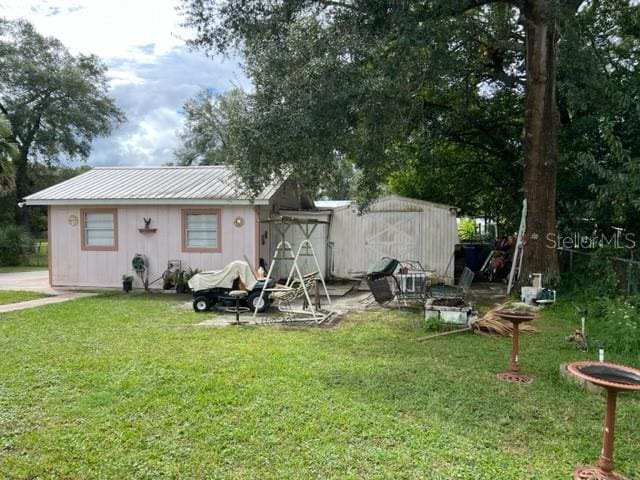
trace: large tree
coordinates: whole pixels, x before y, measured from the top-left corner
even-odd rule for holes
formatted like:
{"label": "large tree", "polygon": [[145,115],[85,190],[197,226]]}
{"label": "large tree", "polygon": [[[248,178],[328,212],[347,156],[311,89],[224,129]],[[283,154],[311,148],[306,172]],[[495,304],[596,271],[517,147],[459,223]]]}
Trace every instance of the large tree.
{"label": "large tree", "polygon": [[[359,169],[359,190],[375,194],[388,172],[402,168],[395,146],[410,143],[422,129],[431,132],[445,116],[428,114],[449,108],[439,102],[451,92],[456,103],[480,92],[487,96],[506,89],[522,92],[522,189],[528,202],[527,241],[522,274],[541,271],[550,281],[558,277],[557,255],[546,239],[556,232],[556,194],[559,165],[558,132],[560,123],[557,92],[558,47],[562,31],[584,4],[601,3],[578,0],[525,0],[353,1],[302,0],[278,2],[235,0],[183,0],[186,23],[197,30],[193,45],[222,52],[233,47],[241,49],[255,87],[252,110],[257,142],[247,142],[247,157],[238,165],[248,173],[258,170],[277,171],[287,167],[309,179],[330,169],[336,149],[351,159]],[[525,85],[517,84],[521,72]]]}
{"label": "large tree", "polygon": [[244,117],[244,110],[248,102],[247,95],[238,89],[233,89],[221,95],[215,95],[208,91],[203,91],[184,105],[185,121],[184,129],[180,135],[182,143],[176,152],[178,163],[183,165],[202,164],[211,165],[229,163],[233,163],[231,159],[235,156],[238,149],[239,133]]}
{"label": "large tree", "polygon": [[[576,233],[591,235],[595,229],[604,234],[614,233],[611,227],[622,228],[631,233],[640,234],[640,203],[637,199],[640,191],[640,112],[636,107],[640,99],[640,72],[636,68],[640,61],[640,8],[626,0],[586,2],[577,13],[563,21],[561,48],[558,53],[558,100],[560,128],[557,216],[560,233],[570,236]],[[520,134],[523,114],[523,91],[509,86],[516,86],[517,82],[505,82],[496,92],[471,97],[471,101],[463,95],[455,95],[439,109],[432,109],[428,114],[441,120],[418,138],[414,135],[397,150],[407,157],[407,166],[391,176],[390,187],[399,193],[429,200],[454,203],[467,214],[485,214],[514,222],[518,221],[522,183]],[[479,45],[500,45],[495,36],[500,24],[499,18],[486,16],[483,31],[470,31]],[[484,49],[486,61],[502,53],[497,49]],[[487,66],[476,63],[477,71],[484,71]],[[516,59],[525,52],[513,52]]]}
{"label": "large tree", "polygon": [[17,152],[16,146],[11,140],[11,128],[9,122],[5,116],[0,113],[0,195],[4,194],[12,190],[15,186],[13,160],[13,158]]}
{"label": "large tree", "polygon": [[[73,55],[56,39],[39,34],[29,22],[22,20],[12,21],[0,20],[0,110],[9,120],[11,131],[11,139],[17,147],[18,152],[14,159],[15,173],[15,194],[18,201],[31,192],[29,169],[34,162],[40,162],[50,165],[59,163],[62,159],[86,159],[90,152],[92,139],[109,134],[116,124],[124,120],[124,116],[109,96],[105,65],[94,55]],[[17,221],[24,223],[28,222],[27,209],[16,209]]]}
{"label": "large tree", "polygon": [[[258,189],[262,188],[264,178],[268,178],[271,172],[254,163],[249,163],[245,160],[251,157],[250,146],[256,143],[262,144],[274,141],[278,138],[270,128],[264,129],[260,123],[264,118],[256,115],[254,97],[238,89],[233,89],[221,94],[213,94],[208,91],[203,91],[184,105],[185,124],[180,136],[182,143],[175,153],[177,162],[182,165],[202,164],[206,165],[225,164],[244,167],[245,178],[249,186]],[[349,198],[353,171],[351,164],[347,159],[336,152],[332,161],[332,168],[326,170],[323,176],[314,180],[313,191],[308,192],[313,198]],[[310,186],[302,184],[302,188]]]}

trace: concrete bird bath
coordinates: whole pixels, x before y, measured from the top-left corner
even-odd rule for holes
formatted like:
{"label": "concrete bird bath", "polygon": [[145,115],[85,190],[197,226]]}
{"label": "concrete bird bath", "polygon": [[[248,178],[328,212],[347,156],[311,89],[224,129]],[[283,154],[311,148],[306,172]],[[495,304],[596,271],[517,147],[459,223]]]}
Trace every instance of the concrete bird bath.
{"label": "concrete bird bath", "polygon": [[510,366],[508,371],[497,374],[497,377],[501,380],[516,383],[523,383],[527,384],[533,382],[530,377],[521,373],[519,367],[519,324],[530,321],[535,318],[535,314],[527,312],[514,311],[508,310],[500,310],[496,312],[499,317],[505,320],[509,321],[513,324],[512,347]]}
{"label": "concrete bird bath", "polygon": [[578,361],[567,365],[567,370],[575,376],[590,382],[607,390],[607,397],[603,433],[603,444],[599,461],[597,466],[586,466],[577,468],[574,472],[573,480],[628,480],[613,470],[613,452],[617,393],[628,391],[640,391],[640,370],[625,366],[610,363],[589,361]]}

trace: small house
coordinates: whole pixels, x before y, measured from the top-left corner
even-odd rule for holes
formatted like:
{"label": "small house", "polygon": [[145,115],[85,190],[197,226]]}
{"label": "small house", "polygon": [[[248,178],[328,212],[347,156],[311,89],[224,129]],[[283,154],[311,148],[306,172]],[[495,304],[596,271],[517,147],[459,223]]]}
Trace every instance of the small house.
{"label": "small house", "polygon": [[[178,261],[184,271],[189,267],[207,270],[220,269],[233,260],[246,258],[257,266],[260,257],[269,261],[272,254],[268,224],[258,223],[283,209],[300,210],[303,206],[302,199],[290,182],[274,182],[253,198],[241,187],[241,183],[228,166],[198,166],[194,167],[121,167],[95,168],[78,176],[26,197],[26,205],[48,206],[49,266],[50,284],[55,287],[115,287],[120,285],[122,275],[132,272],[131,262],[134,256],[141,254],[148,258],[148,275],[150,283],[160,278],[171,262]],[[159,288],[162,282],[151,285]]]}
{"label": "small house", "polygon": [[[194,167],[113,167],[97,168],[24,198],[26,205],[48,206],[49,266],[50,284],[55,287],[119,287],[123,274],[132,274],[132,259],[139,254],[146,258],[148,278],[152,288],[161,288],[161,275],[171,265],[179,265],[181,269],[217,270],[234,260],[246,259],[256,267],[261,257],[269,264],[279,242],[286,239],[292,246],[291,256],[308,234],[318,262],[303,248],[299,262],[304,273],[319,270],[325,276],[352,278],[361,275],[383,255],[402,260],[418,260],[426,268],[445,278],[453,276],[453,252],[458,240],[455,207],[390,195],[377,200],[362,215],[353,202],[317,202],[314,209],[299,193],[292,181],[274,182],[254,197],[243,188],[240,180],[228,166],[199,166]],[[291,261],[276,262],[273,274],[278,278],[287,277],[291,267]],[[282,237],[282,227],[269,221],[284,217],[296,220]]]}

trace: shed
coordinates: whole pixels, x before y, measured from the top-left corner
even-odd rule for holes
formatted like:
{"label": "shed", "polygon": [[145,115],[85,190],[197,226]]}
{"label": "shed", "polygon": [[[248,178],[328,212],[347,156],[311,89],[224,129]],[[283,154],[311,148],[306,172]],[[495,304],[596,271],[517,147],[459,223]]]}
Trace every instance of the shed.
{"label": "shed", "polygon": [[361,215],[354,203],[333,208],[329,230],[327,252],[332,277],[349,278],[362,273],[379,258],[387,256],[402,260],[419,260],[426,269],[435,271],[438,276],[443,277],[450,283],[453,279],[453,258],[455,246],[459,242],[455,207],[392,195],[378,199]]}
{"label": "shed", "polygon": [[201,166],[197,167],[119,167],[95,168],[78,176],[26,197],[26,205],[43,205],[48,207],[49,263],[50,282],[52,286],[80,287],[115,287],[120,285],[122,275],[131,272],[131,260],[137,254],[145,255],[149,261],[149,277],[152,281],[161,276],[169,261],[179,260],[184,270],[189,267],[207,270],[222,268],[231,261],[246,257],[257,265],[259,258],[271,259],[271,246],[267,240],[270,236],[259,223],[259,218],[266,218],[282,209],[302,209],[303,202],[295,187],[290,182],[274,182],[253,198],[242,187],[242,183],[228,166]]}

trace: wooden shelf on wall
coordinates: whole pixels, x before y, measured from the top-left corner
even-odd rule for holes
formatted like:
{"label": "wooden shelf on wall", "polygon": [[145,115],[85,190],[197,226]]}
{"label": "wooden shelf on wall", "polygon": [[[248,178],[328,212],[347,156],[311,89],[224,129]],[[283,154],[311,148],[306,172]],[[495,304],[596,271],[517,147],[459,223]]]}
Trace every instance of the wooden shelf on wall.
{"label": "wooden shelf on wall", "polygon": [[155,228],[139,228],[138,231],[142,234],[152,234],[157,232],[157,229]]}

